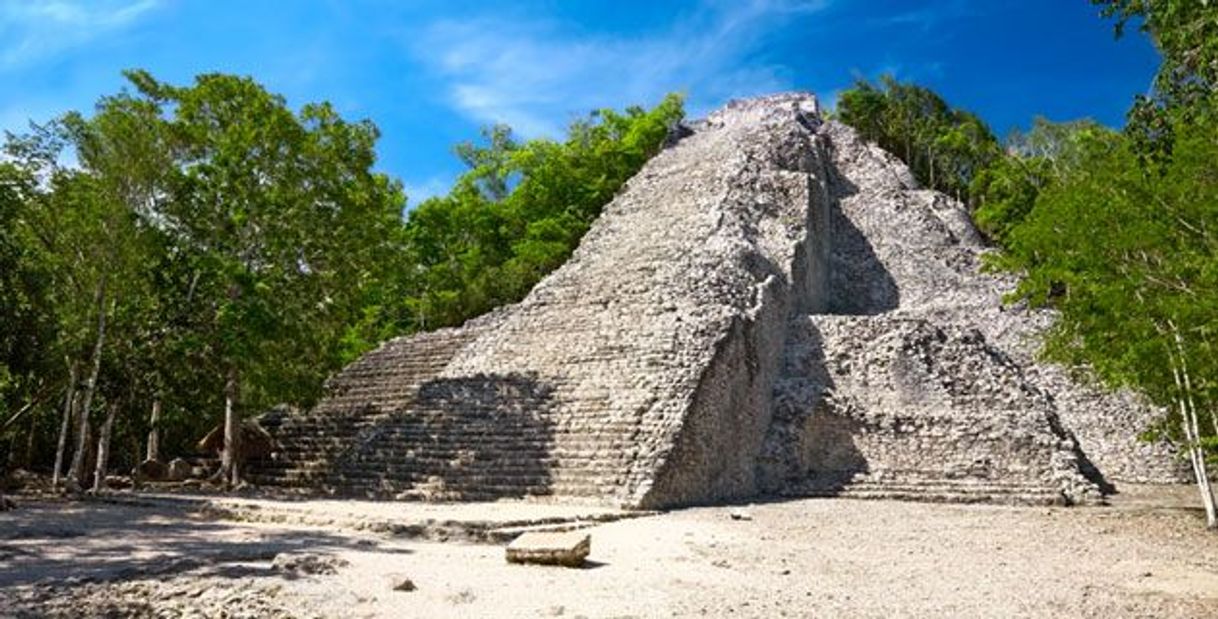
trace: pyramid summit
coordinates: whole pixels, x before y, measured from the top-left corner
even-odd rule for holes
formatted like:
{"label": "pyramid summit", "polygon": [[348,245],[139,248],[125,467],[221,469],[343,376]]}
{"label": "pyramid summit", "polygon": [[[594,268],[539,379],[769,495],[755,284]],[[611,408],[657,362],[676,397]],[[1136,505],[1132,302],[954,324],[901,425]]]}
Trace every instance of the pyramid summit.
{"label": "pyramid summit", "polygon": [[343,494],[445,500],[545,497],[656,508],[731,500],[765,494],[825,494],[1040,503],[1093,501],[1115,481],[1174,481],[1184,478],[1171,446],[1135,439],[1156,413],[1129,393],[1105,393],[1073,381],[1064,369],[1035,360],[1036,336],[1054,320],[1051,312],[1002,305],[1012,280],[979,270],[986,247],[959,201],[919,187],[903,163],[824,115],[811,94],[788,93],[737,101],[684,128],[606,206],[569,261],[540,282],[525,299],[454,328],[394,339],[354,362],[330,380],[326,397],[310,412],[273,411],[258,420],[277,443],[272,455],[252,463],[255,481]]}

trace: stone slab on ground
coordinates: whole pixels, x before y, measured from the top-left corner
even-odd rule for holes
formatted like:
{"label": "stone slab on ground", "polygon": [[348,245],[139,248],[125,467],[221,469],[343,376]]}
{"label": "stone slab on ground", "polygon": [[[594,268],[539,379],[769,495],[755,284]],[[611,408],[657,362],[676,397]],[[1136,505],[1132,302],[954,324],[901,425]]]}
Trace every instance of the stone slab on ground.
{"label": "stone slab on ground", "polygon": [[506,547],[506,560],[510,563],[552,565],[560,565],[568,567],[580,567],[591,552],[591,535],[585,530],[563,532],[531,532],[522,534]]}

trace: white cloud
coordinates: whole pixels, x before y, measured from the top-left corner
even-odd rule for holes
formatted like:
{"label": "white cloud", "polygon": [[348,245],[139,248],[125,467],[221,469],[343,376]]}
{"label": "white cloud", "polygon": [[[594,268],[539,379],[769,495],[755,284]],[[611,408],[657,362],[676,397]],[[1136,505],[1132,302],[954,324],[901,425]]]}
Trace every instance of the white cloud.
{"label": "white cloud", "polygon": [[12,69],[63,51],[86,44],[100,36],[129,26],[160,6],[162,0],[0,0],[0,70]]}
{"label": "white cloud", "polygon": [[444,20],[428,24],[413,45],[414,54],[445,83],[447,102],[468,117],[480,123],[506,122],[523,136],[560,135],[564,123],[597,107],[656,103],[666,92],[683,91],[690,96],[687,107],[692,115],[699,115],[728,98],[790,88],[786,67],[774,64],[748,64],[743,61],[768,31],[801,16],[821,11],[828,5],[828,0],[760,0],[742,1],[710,0],[663,33],[639,37],[573,34],[560,23],[489,17],[459,22]]}
{"label": "white cloud", "polygon": [[407,209],[412,209],[429,198],[446,194],[452,185],[453,180],[446,177],[435,176],[420,182],[403,182],[403,189],[407,196]]}

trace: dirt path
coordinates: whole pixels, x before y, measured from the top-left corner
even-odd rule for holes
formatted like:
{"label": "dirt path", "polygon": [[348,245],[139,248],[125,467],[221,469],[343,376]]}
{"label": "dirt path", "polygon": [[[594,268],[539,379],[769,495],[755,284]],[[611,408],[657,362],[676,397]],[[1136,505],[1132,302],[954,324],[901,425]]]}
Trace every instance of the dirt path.
{"label": "dirt path", "polygon": [[[1066,509],[953,506],[821,499],[765,504],[746,508],[749,520],[732,520],[733,507],[699,508],[593,527],[593,550],[588,567],[578,570],[507,565],[500,546],[408,540],[366,532],[296,525],[211,521],[175,510],[89,503],[29,505],[0,516],[0,616],[247,616],[562,617],[1061,616],[1218,617],[1218,535],[1205,533],[1196,511],[1134,494],[1112,507]],[[274,570],[271,560],[280,553],[312,553],[324,559],[318,574]],[[390,581],[407,576],[418,590],[393,592]]]}

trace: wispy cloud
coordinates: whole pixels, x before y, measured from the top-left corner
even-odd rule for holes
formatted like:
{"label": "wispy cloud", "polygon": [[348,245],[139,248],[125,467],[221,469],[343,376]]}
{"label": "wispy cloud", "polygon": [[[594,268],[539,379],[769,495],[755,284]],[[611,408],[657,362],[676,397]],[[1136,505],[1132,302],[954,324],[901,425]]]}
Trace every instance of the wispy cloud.
{"label": "wispy cloud", "polygon": [[977,5],[966,0],[938,0],[927,5],[883,17],[876,21],[880,26],[916,28],[926,31],[938,26],[944,22],[968,17],[977,14],[980,10]]}
{"label": "wispy cloud", "polygon": [[429,198],[446,194],[453,183],[452,179],[440,176],[434,176],[420,182],[405,182],[403,188],[407,196],[408,201],[407,208],[411,209],[417,206]]}
{"label": "wispy cloud", "polygon": [[0,70],[8,70],[87,43],[103,35],[129,26],[160,6],[162,0],[0,0]]}
{"label": "wispy cloud", "polygon": [[827,8],[829,0],[755,0],[740,2],[709,0],[665,32],[645,36],[611,35],[591,36],[570,31],[564,24],[545,20],[523,21],[490,16],[473,20],[431,22],[412,47],[423,64],[443,81],[448,102],[464,115],[480,123],[505,122],[525,136],[557,135],[565,122],[596,107],[652,103],[668,91],[685,91],[690,97],[688,108],[696,116],[726,98],[790,88],[789,69],[778,64],[746,61],[768,31]]}

